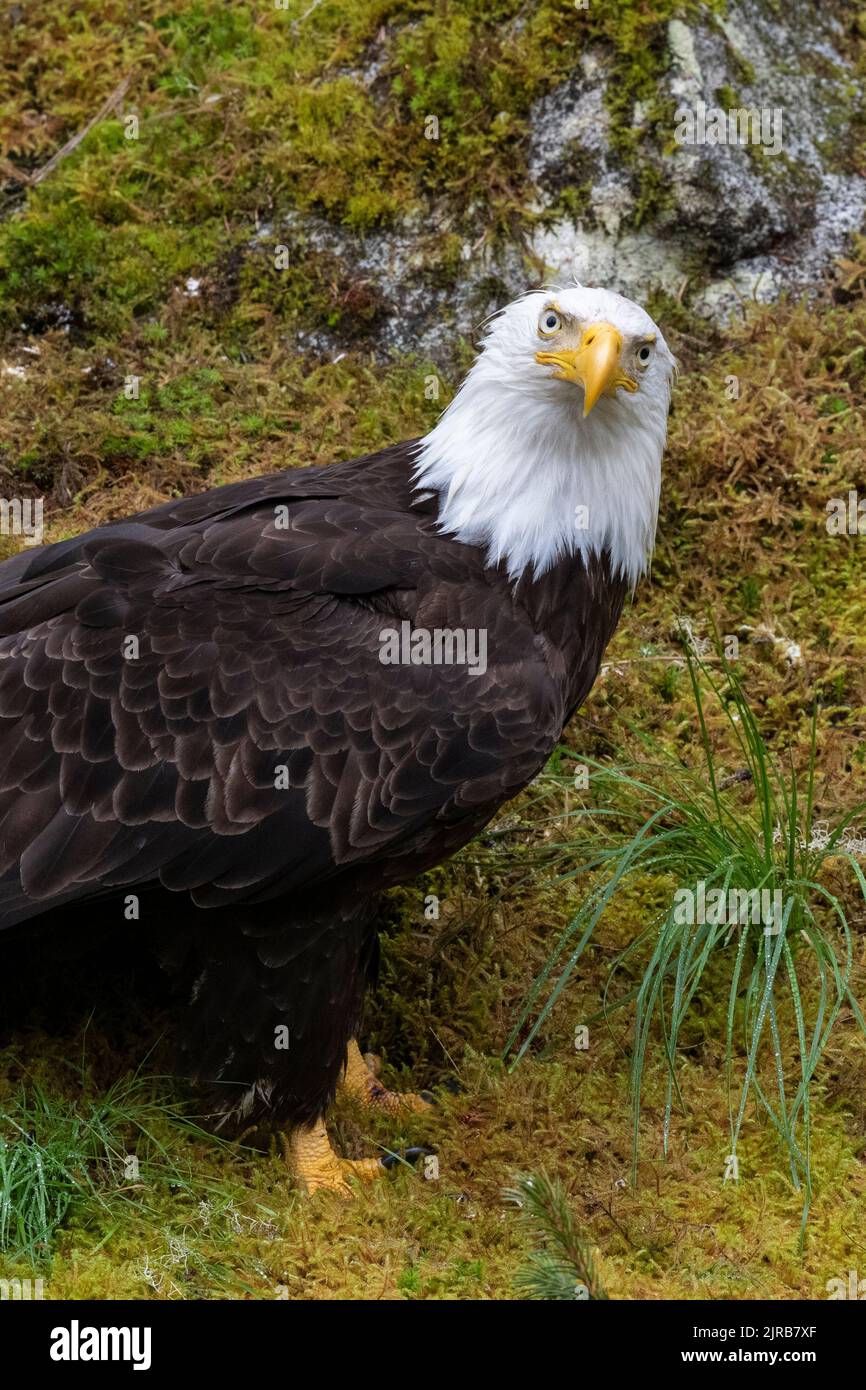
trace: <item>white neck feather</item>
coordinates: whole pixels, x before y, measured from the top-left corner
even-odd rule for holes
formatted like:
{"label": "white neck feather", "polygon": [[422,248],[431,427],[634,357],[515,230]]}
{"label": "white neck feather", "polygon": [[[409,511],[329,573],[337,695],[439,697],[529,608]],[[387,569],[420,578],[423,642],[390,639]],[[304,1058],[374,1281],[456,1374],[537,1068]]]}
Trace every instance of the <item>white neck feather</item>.
{"label": "white neck feather", "polygon": [[656,530],[669,392],[644,392],[601,399],[587,418],[582,418],[582,392],[556,380],[537,380],[522,391],[486,351],[479,356],[450,406],[421,444],[415,471],[416,487],[440,494],[440,528],[465,542],[485,546],[490,564],[506,561],[509,575],[516,580],[528,566],[536,578],[566,556],[609,553],[613,573],[621,572],[632,588],[648,567]]}

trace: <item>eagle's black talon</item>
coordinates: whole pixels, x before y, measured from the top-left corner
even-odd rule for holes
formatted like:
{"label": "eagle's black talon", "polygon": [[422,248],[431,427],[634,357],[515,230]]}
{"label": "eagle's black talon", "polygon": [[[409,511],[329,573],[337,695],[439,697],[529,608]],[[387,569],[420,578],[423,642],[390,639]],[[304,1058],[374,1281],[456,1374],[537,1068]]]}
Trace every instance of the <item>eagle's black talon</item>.
{"label": "eagle's black talon", "polygon": [[385,1154],[380,1160],[383,1167],[389,1170],[400,1164],[407,1164],[416,1168],[425,1158],[435,1154],[436,1150],[426,1146],[419,1145],[407,1147],[401,1154],[394,1152]]}
{"label": "eagle's black talon", "polygon": [[427,1146],[420,1145],[416,1146],[411,1146],[404,1151],[404,1157],[405,1161],[415,1166],[425,1158],[436,1154],[436,1149]]}
{"label": "eagle's black talon", "polygon": [[436,1093],[444,1091],[452,1095],[458,1095],[464,1093],[464,1088],[453,1076],[437,1083],[435,1091],[427,1089],[418,1092],[420,1099],[430,1106],[435,1108],[439,1105],[441,1097]]}

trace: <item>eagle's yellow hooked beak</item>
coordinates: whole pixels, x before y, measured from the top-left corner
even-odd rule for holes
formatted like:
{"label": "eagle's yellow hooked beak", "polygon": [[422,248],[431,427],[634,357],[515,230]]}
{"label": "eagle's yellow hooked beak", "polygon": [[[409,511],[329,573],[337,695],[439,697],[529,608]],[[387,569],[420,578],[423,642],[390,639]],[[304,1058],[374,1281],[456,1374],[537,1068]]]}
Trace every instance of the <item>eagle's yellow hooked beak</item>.
{"label": "eagle's yellow hooked beak", "polygon": [[582,384],[584,391],[584,404],[583,417],[587,417],[602,394],[614,395],[618,386],[630,392],[637,391],[637,383],[623,372],[620,363],[623,341],[620,331],[610,322],[600,321],[588,326],[583,335],[579,348],[535,353],[537,363],[554,365],[559,369],[553,374],[556,378]]}

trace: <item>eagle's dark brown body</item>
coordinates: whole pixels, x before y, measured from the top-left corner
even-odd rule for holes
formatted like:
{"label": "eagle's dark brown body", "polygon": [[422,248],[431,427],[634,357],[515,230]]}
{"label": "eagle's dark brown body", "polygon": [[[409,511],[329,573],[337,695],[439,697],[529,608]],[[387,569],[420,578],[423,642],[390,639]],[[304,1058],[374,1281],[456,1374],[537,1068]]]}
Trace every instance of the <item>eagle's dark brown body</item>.
{"label": "eagle's dark brown body", "polygon": [[[606,561],[565,560],[535,582],[527,574],[516,587],[475,548],[437,533],[435,499],[418,499],[411,489],[413,442],[344,464],[256,479],[162,506],[81,538],[19,556],[0,567],[0,927],[11,927],[48,913],[69,931],[99,915],[125,934],[160,927],[171,966],[192,984],[180,1031],[185,1070],[213,1088],[216,1109],[252,1119],[268,1113],[281,1122],[313,1119],[330,1103],[376,952],[376,895],[453,854],[542,769],[567,720],[589,691],[622,608],[626,582],[611,578]],[[383,665],[381,632],[406,620],[415,628],[487,630],[487,670],[476,674],[466,665]],[[276,1031],[289,1030],[289,1049],[275,1047]]]}

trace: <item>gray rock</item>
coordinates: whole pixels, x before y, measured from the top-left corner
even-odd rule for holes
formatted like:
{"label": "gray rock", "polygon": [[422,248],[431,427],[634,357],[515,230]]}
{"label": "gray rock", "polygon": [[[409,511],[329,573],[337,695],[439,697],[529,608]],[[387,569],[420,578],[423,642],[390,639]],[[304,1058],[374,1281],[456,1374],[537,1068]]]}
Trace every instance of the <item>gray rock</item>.
{"label": "gray rock", "polygon": [[[407,218],[395,229],[357,236],[322,220],[302,218],[306,245],[342,259],[355,275],[373,284],[384,306],[371,347],[380,352],[423,351],[446,363],[458,334],[474,334],[488,313],[538,280],[541,265],[549,282],[602,283],[642,300],[657,290],[681,297],[715,322],[723,322],[747,299],[766,300],[815,288],[866,218],[866,180],[856,170],[857,123],[866,119],[866,90],[846,53],[841,0],[732,0],[724,17],[705,11],[698,21],[670,20],[667,31],[667,61],[654,101],[635,103],[632,122],[640,137],[637,154],[628,161],[613,134],[607,96],[615,56],[599,45],[587,51],[570,79],[536,102],[530,113],[526,164],[536,192],[537,221],[529,245],[492,251],[484,240],[467,248],[458,273],[443,278],[427,269],[428,227],[447,224],[447,209],[430,209],[427,218]],[[344,346],[333,333],[306,334],[299,346],[337,353]],[[678,142],[689,112],[696,118],[704,107],[703,142]],[[368,86],[381,78],[376,57],[356,76]],[[649,178],[657,194],[648,217],[642,188]],[[730,126],[727,112],[741,112],[743,124]],[[712,142],[711,130],[721,130],[722,141]],[[724,113],[721,127],[712,112]]]}
{"label": "gray rock", "polygon": [[[643,141],[637,170],[623,170],[610,146],[605,100],[606,68],[601,61],[592,73],[582,72],[537,103],[532,113],[532,167],[544,200],[566,185],[590,187],[587,222],[578,225],[566,219],[539,232],[534,242],[552,277],[599,281],[636,296],[689,283],[690,298],[699,311],[721,321],[746,297],[769,299],[816,285],[866,217],[866,180],[853,169],[847,147],[858,115],[863,116],[866,94],[842,52],[842,26],[829,7],[798,0],[774,8],[757,0],[734,0],[724,18],[707,14],[693,27],[676,18],[668,26],[669,65],[659,84],[660,103],[670,114],[670,124],[658,123]],[[637,230],[628,222],[643,164],[666,190],[653,221]],[[697,128],[702,102],[705,120],[694,136],[721,134],[722,143],[676,143],[676,131],[692,113]],[[735,122],[714,120],[713,112],[742,112]]]}

